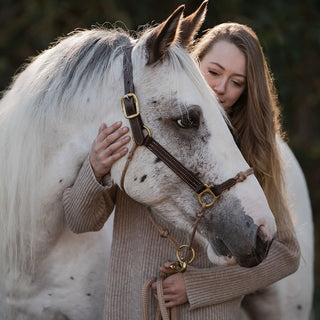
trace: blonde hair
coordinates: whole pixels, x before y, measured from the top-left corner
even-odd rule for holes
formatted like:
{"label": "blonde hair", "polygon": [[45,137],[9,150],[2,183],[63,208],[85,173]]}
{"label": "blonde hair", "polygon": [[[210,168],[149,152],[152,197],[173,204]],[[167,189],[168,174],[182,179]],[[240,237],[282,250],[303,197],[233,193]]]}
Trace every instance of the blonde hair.
{"label": "blonde hair", "polygon": [[278,231],[285,231],[294,236],[292,223],[287,205],[284,196],[284,185],[280,157],[277,147],[277,135],[282,136],[281,126],[279,121],[280,113],[277,94],[274,86],[272,77],[259,41],[253,30],[247,26],[235,23],[223,23],[207,31],[205,35],[200,39],[193,49],[192,54],[200,60],[210,51],[214,44],[220,41],[227,41],[237,46],[244,55],[246,59],[246,65],[247,85],[245,91],[232,108],[228,111],[231,122],[234,129],[233,133],[236,141],[244,157],[250,166],[254,168],[255,174],[265,193],[270,207],[274,214],[277,223]]}

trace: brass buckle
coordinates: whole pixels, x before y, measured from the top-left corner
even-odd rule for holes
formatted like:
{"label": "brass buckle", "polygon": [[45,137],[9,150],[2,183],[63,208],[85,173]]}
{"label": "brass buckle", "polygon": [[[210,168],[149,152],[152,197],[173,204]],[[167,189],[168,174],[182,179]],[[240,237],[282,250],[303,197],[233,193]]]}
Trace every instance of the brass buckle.
{"label": "brass buckle", "polygon": [[[121,98],[121,102],[124,115],[126,119],[131,119],[137,117],[140,113],[139,109],[139,105],[138,100],[135,94],[133,93],[128,93]],[[136,109],[136,111],[135,113],[131,115],[127,115],[127,111],[126,111],[124,99],[129,99],[131,96],[134,100],[134,104]]]}
{"label": "brass buckle", "polygon": [[209,203],[205,203],[205,206],[206,208],[212,206],[215,202],[220,196],[216,196],[211,189],[212,186],[213,188],[213,185],[207,186],[209,185],[205,184],[203,185],[207,188],[200,193],[196,193],[197,195],[198,200],[201,206],[203,205],[202,199],[201,198],[203,194],[208,193],[212,196],[212,201]]}

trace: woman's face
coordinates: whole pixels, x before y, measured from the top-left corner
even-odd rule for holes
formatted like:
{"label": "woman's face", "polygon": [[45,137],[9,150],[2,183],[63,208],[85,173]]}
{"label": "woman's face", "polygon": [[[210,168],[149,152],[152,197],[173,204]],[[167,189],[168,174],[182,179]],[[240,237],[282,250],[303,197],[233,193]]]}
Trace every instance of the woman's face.
{"label": "woman's face", "polygon": [[200,69],[205,79],[209,85],[216,94],[221,105],[226,110],[234,105],[246,88],[246,59],[243,53],[233,43],[222,40],[214,44],[210,51],[206,54],[200,62]]}

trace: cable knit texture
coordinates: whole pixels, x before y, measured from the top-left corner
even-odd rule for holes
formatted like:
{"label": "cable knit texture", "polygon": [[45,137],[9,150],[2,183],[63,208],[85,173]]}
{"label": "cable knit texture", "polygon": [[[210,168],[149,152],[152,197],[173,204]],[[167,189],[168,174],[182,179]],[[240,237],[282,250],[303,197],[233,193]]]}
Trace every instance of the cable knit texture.
{"label": "cable knit texture", "polygon": [[[167,239],[161,238],[147,217],[146,208],[130,198],[116,186],[112,185],[109,176],[104,181],[104,185],[99,184],[96,180],[87,157],[73,186],[65,190],[63,198],[66,220],[68,225],[72,231],[77,233],[100,230],[112,211],[116,202],[114,226],[114,232],[107,285],[105,309],[105,320],[130,319],[142,320],[141,290],[144,283],[148,278],[159,276],[159,267],[167,260],[175,261],[175,250]],[[300,255],[298,243],[288,243],[285,233],[278,234],[271,247],[267,259],[258,266],[250,269],[234,266],[223,267],[214,265],[208,260],[205,249],[195,242],[196,259],[184,274],[189,303],[179,306],[179,319],[216,320],[230,320],[237,319],[242,296],[262,288],[294,272],[298,268]],[[158,218],[160,225],[169,231],[171,235],[181,243],[189,243],[189,236]],[[149,300],[149,308],[150,320],[155,318],[156,301],[150,289]]]}

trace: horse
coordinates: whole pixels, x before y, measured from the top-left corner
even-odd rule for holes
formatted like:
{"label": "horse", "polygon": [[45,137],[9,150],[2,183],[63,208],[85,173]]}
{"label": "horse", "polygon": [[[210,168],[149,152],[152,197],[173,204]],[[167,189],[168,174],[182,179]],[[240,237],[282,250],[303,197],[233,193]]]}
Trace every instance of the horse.
{"label": "horse", "polygon": [[[197,178],[219,184],[248,167],[236,145],[228,128],[227,118],[214,95],[186,50],[192,41],[204,18],[206,2],[192,15],[183,19],[183,6],[178,8],[167,20],[158,26],[148,29],[135,38],[118,29],[78,30],[63,38],[32,60],[16,77],[0,101],[0,146],[1,150],[0,173],[0,318],[24,320],[35,319],[84,319],[102,319],[106,277],[112,225],[106,224],[100,232],[75,235],[67,228],[62,203],[63,190],[74,183],[82,163],[88,155],[98,127],[102,121],[109,125],[120,119],[128,126],[130,121],[124,117],[119,103],[124,93],[122,61],[126,48],[132,47],[133,75],[136,94],[139,98],[140,114],[152,133],[171,154],[196,173]],[[213,263],[224,265],[235,261],[246,266],[243,255],[249,249],[258,264],[262,261],[276,231],[275,221],[258,181],[252,174],[243,182],[224,192],[214,206],[205,210],[208,217],[215,217],[214,223],[205,216],[200,222],[196,236],[208,252],[208,257]],[[129,196],[150,208],[151,212],[174,224],[179,228],[191,234],[199,204],[192,190],[146,149],[141,147],[137,151],[127,171],[124,189]],[[111,171],[111,179],[119,186],[127,157],[116,162]],[[134,172],[148,171],[148,178],[144,184],[134,182]],[[264,243],[263,252],[257,248],[256,242]],[[219,230],[219,244],[214,236],[214,230]]]}

